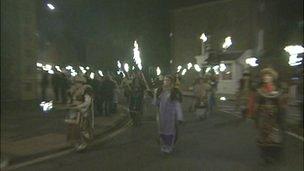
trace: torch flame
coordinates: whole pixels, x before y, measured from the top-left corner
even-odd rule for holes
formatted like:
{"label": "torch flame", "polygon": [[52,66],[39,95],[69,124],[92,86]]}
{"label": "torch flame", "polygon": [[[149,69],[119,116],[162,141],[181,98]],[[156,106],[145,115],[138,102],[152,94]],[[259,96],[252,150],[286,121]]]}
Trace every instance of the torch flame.
{"label": "torch flame", "polygon": [[134,43],[134,47],[133,51],[134,55],[133,58],[139,69],[142,70],[141,58],[140,57],[140,52],[138,48],[138,44],[136,40]]}
{"label": "torch flame", "polygon": [[161,73],[161,71],[159,67],[157,67],[156,72],[157,72],[157,76],[159,76]]}
{"label": "torch flame", "polygon": [[119,60],[118,59],[117,64],[118,68],[121,69],[121,64]]}
{"label": "torch flame", "polygon": [[127,72],[129,72],[129,66],[126,62],[124,65],[124,70]]}

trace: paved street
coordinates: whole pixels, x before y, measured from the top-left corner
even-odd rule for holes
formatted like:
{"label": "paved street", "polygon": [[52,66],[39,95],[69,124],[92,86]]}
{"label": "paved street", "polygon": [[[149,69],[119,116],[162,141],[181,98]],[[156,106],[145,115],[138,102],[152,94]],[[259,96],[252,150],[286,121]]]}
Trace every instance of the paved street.
{"label": "paved street", "polygon": [[[155,109],[148,105],[143,120],[142,126],[138,127],[133,127],[127,126],[117,135],[104,143],[93,146],[86,153],[73,153],[56,158],[40,163],[17,169],[21,171],[42,170],[54,170],[58,171],[75,170],[153,170],[210,170],[214,171],[219,170],[231,171],[238,170],[281,170],[292,171],[303,170],[303,141],[297,139],[286,134],[286,140],[284,155],[282,162],[269,166],[262,165],[259,155],[259,151],[255,143],[256,131],[253,124],[250,120],[243,122],[236,117],[227,113],[220,112],[203,121],[198,121],[193,114],[185,111],[185,123],[180,126],[178,143],[176,145],[176,151],[170,155],[161,154],[157,140],[157,135],[155,119]],[[185,110],[190,103],[187,99],[183,106]]]}

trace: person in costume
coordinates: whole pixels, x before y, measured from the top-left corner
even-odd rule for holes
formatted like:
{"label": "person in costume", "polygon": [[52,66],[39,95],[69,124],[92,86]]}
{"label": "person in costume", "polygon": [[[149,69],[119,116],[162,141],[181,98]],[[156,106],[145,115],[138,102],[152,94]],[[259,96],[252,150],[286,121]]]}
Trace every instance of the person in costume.
{"label": "person in costume", "polygon": [[68,124],[67,135],[67,139],[69,143],[75,147],[76,151],[81,151],[85,149],[90,141],[93,137],[94,119],[93,95],[93,91],[92,87],[86,84],[86,79],[81,76],[77,76],[74,81],[75,81],[71,91],[72,97],[72,104],[70,105],[70,109],[69,118],[65,119]]}
{"label": "person in costume", "polygon": [[258,137],[257,144],[261,151],[261,156],[263,160],[267,163],[274,161],[280,157],[283,145],[283,121],[282,121],[286,105],[283,103],[284,101],[283,91],[280,89],[276,83],[276,81],[278,78],[278,73],[271,68],[266,68],[261,71],[262,82],[260,86],[257,90],[257,93],[255,99],[256,103],[255,105],[256,109],[255,116],[255,120],[257,125],[258,133]]}
{"label": "person in costume", "polygon": [[183,121],[183,115],[181,105],[181,94],[178,88],[175,87],[174,77],[169,76],[165,76],[163,86],[157,89],[154,98],[154,103],[158,108],[157,122],[158,124],[161,148],[161,152],[167,153],[168,154],[172,152],[177,139],[177,125]]}

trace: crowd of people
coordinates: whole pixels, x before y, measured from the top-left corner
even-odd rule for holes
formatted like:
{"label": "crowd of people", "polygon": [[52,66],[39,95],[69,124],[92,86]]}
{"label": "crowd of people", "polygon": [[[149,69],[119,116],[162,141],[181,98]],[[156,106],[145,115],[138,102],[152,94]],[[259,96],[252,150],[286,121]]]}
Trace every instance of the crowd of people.
{"label": "crowd of people", "polygon": [[[183,96],[180,90],[180,78],[175,75],[168,75],[160,78],[153,81],[152,89],[150,89],[141,71],[129,73],[126,77],[113,78],[110,74],[92,79],[85,75],[79,75],[71,79],[62,73],[55,73],[52,77],[53,87],[56,101],[61,100],[62,103],[68,103],[70,107],[70,118],[66,121],[69,123],[68,140],[74,145],[77,150],[83,150],[93,137],[94,121],[94,116],[109,116],[117,111],[118,95],[119,90],[122,90],[129,108],[129,113],[135,127],[141,125],[141,118],[143,114],[144,95],[150,95],[153,99],[153,103],[158,109],[157,120],[161,145],[160,150],[165,153],[171,153],[177,138],[178,126],[183,120],[183,111],[181,105],[183,100]],[[278,73],[271,68],[264,68],[260,73],[259,83],[251,78],[250,73],[244,72],[243,77],[240,81],[239,90],[236,95],[237,108],[242,112],[244,118],[250,117],[254,119],[259,133],[259,137],[257,143],[261,150],[262,157],[266,162],[270,162],[280,155],[280,151],[282,150],[284,125],[284,117],[286,113],[287,101],[287,92],[286,87],[278,85]],[[218,81],[216,75],[210,75],[196,79],[193,88],[194,97],[189,111],[195,112],[199,119],[205,119],[211,114],[215,113],[216,100],[215,95],[217,88]],[[45,99],[45,90],[42,90],[42,95]],[[43,77],[42,81],[48,80]],[[45,82],[41,87],[45,86]]]}

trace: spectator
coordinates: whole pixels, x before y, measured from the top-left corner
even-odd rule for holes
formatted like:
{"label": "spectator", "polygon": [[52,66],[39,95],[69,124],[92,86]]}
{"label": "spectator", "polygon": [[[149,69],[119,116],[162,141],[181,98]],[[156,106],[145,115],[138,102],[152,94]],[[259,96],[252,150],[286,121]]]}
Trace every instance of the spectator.
{"label": "spectator", "polygon": [[103,111],[105,116],[109,116],[111,112],[111,108],[113,101],[114,92],[115,86],[115,82],[112,80],[111,79],[109,75],[106,75],[101,85],[100,90],[101,95],[103,98]]}
{"label": "spectator", "polygon": [[42,74],[41,87],[41,91],[42,101],[48,100],[47,99],[46,95],[47,93],[47,88],[49,84],[49,77],[47,72],[45,71],[44,70]]}

